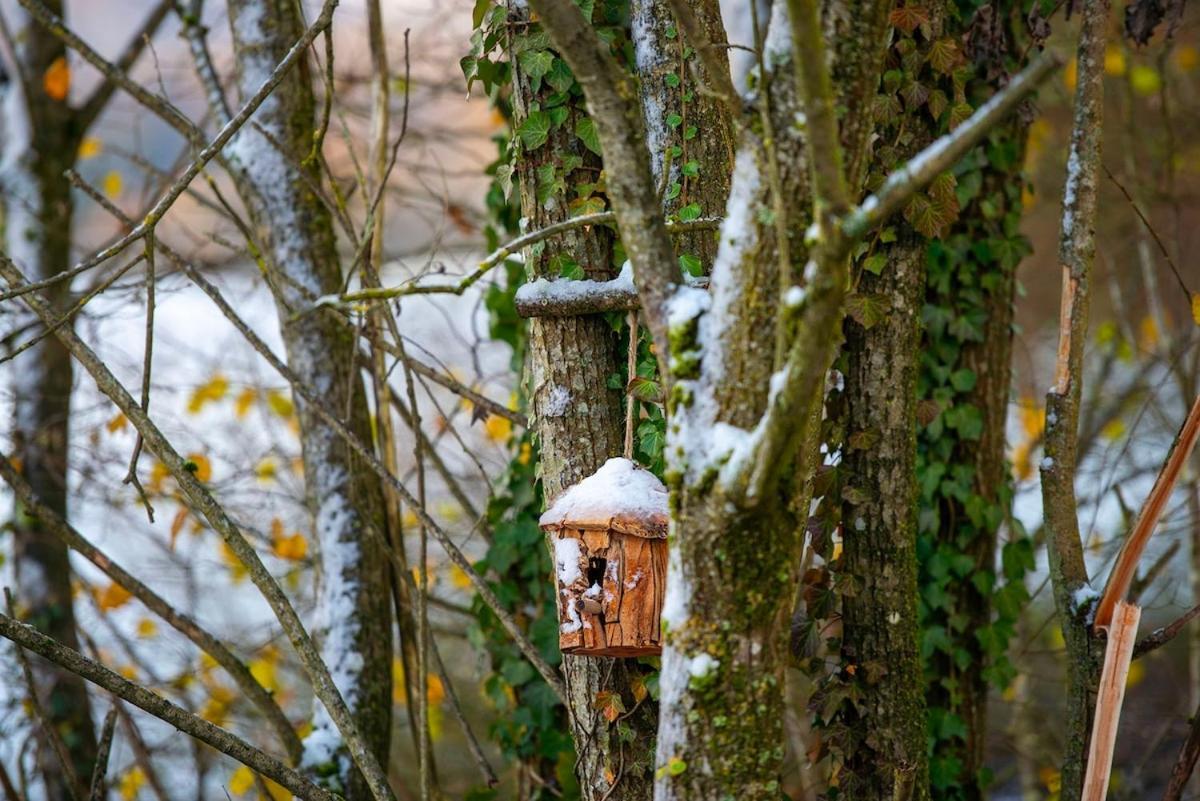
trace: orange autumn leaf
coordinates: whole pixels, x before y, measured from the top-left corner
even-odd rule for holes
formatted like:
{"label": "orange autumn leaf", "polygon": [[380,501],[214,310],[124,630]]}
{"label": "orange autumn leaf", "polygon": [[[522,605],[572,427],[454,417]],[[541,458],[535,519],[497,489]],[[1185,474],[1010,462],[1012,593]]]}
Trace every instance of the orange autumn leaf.
{"label": "orange autumn leaf", "polygon": [[121,607],[132,597],[130,592],[123,587],[115,583],[111,583],[96,593],[96,602],[100,609],[104,611],[109,611]]}
{"label": "orange autumn leaf", "polygon": [[210,460],[204,455],[197,452],[188,453],[185,464],[185,468],[191,471],[200,482],[205,483],[209,482],[212,476],[212,468]]}
{"label": "orange autumn leaf", "polygon": [[176,513],[172,521],[170,529],[169,544],[170,550],[174,551],[178,535],[182,529],[188,517],[188,511],[186,507],[181,507]]}
{"label": "orange autumn leaf", "polygon": [[51,99],[60,102],[65,100],[69,92],[71,76],[70,69],[65,57],[61,56],[53,61],[43,74],[43,89]]}
{"label": "orange autumn leaf", "polygon": [[290,536],[280,536],[273,539],[273,552],[280,558],[295,561],[302,560],[307,554],[307,540],[301,533],[295,533]]}

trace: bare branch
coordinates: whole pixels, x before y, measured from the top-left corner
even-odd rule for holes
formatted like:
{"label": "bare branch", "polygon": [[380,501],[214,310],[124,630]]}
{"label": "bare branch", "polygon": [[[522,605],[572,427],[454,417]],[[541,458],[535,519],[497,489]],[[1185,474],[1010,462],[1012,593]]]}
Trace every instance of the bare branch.
{"label": "bare branch", "polygon": [[[317,300],[317,305],[328,305],[369,300],[390,299],[409,295],[440,294],[461,295],[491,270],[506,259],[516,256],[520,250],[564,232],[587,226],[613,224],[617,216],[612,212],[600,212],[575,217],[517,237],[494,251],[479,263],[476,269],[456,283],[448,285],[427,285],[413,284],[397,287],[367,288]],[[672,233],[700,230],[713,230],[721,226],[718,218],[700,218],[695,220],[665,223],[667,230]],[[539,316],[532,314],[524,316]]]}
{"label": "bare branch", "polygon": [[[175,0],[162,0],[149,14],[140,28],[132,34],[125,48],[113,64],[117,74],[126,75],[140,56],[165,19]],[[81,131],[87,130],[107,105],[118,85],[116,80],[107,74],[104,79],[84,102],[77,112]]]}
{"label": "bare branch", "polygon": [[107,796],[107,787],[106,776],[117,716],[117,702],[113,703],[103,722],[96,760],[90,786],[89,801],[103,801]]}
{"label": "bare branch", "polygon": [[[310,636],[292,605],[237,525],[204,485],[187,467],[184,459],[98,356],[69,327],[56,331],[57,337],[93,378],[99,389],[113,401],[143,437],[147,447],[154,452],[175,479],[195,510],[204,515],[247,570],[249,575],[268,603],[296,650],[317,696],[325,706],[347,745],[356,764],[368,780],[378,801],[390,801],[393,797],[385,775],[376,758],[367,747],[349,710]],[[23,275],[6,255],[0,254],[0,274],[12,288],[20,288],[24,282]],[[24,295],[26,304],[45,322],[53,320],[53,312],[41,294]]]}
{"label": "bare branch", "polygon": [[[81,801],[79,793],[82,789],[68,750],[59,732],[51,723],[42,704],[29,660],[24,650],[17,649],[17,656],[25,683],[30,706],[35,720],[42,731],[42,735],[53,751],[63,775],[65,787],[72,801]],[[10,616],[15,616],[12,597],[8,587],[4,587],[5,606]]]}
{"label": "bare branch", "polygon": [[190,617],[175,610],[168,602],[126,571],[38,498],[33,489],[4,454],[0,454],[0,475],[11,488],[22,506],[23,513],[35,518],[44,529],[90,561],[115,583],[126,590],[225,669],[234,680],[241,692],[260,709],[274,728],[293,763],[298,763],[302,753],[302,746],[299,738],[272,695],[255,679],[247,667],[222,643]]}
{"label": "bare branch", "polygon": [[[196,156],[184,172],[166,191],[138,224],[116,241],[88,257],[73,267],[45,280],[13,287],[0,294],[0,300],[6,300],[71,279],[105,261],[146,236],[186,190],[190,183],[233,137],[279,84],[288,71],[305,52],[318,35],[330,25],[338,0],[325,0],[321,12],[259,88],[244,104],[240,110]],[[34,0],[21,0],[30,4]]]}
{"label": "bare branch", "polygon": [[108,98],[117,87],[122,88],[186,138],[196,144],[203,142],[203,133],[177,108],[168,100],[148,90],[128,77],[128,69],[139,54],[149,33],[156,29],[169,9],[169,2],[162,2],[151,14],[142,32],[147,36],[138,35],[130,44],[133,53],[128,48],[121,58],[130,57],[129,64],[109,62],[67,27],[64,22],[39,0],[16,0],[20,5],[52,34],[103,74],[104,79],[93,95],[88,100],[81,111],[83,121],[89,125],[102,109]]}
{"label": "bare branch", "polygon": [[0,614],[0,635],[20,646],[101,687],[109,692],[268,777],[306,801],[337,801],[337,797],[314,784],[295,770],[231,733],[183,709],[157,694],[134,683],[88,658],[6,615]]}
{"label": "bare branch", "polygon": [[1133,658],[1139,658],[1171,642],[1188,623],[1200,614],[1200,603],[1165,627],[1157,629],[1138,642],[1133,651]]}
{"label": "bare branch", "polygon": [[734,86],[728,64],[727,56],[723,48],[712,41],[687,0],[669,0],[672,12],[676,19],[685,39],[695,50],[704,66],[703,80],[706,85],[706,89],[716,95],[726,106],[735,121],[740,119],[742,111],[741,99]]}

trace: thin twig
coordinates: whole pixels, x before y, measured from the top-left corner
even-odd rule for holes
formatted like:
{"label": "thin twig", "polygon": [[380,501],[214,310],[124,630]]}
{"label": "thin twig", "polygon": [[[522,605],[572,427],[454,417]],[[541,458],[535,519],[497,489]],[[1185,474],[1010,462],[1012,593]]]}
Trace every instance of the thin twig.
{"label": "thin twig", "polygon": [[1186,284],[1178,267],[1172,258],[1166,246],[1153,226],[1139,207],[1124,185],[1118,180],[1105,164],[1101,164],[1102,168],[1109,179],[1120,191],[1158,247],[1186,298],[1189,299],[1193,296]]}
{"label": "thin twig", "polygon": [[1177,619],[1165,627],[1157,629],[1138,642],[1133,651],[1133,658],[1138,658],[1154,651],[1172,641],[1186,625],[1200,614],[1200,604],[1199,603]]}
{"label": "thin twig", "polygon": [[44,530],[89,560],[110,579],[140,601],[152,612],[194,644],[227,671],[241,692],[266,716],[293,763],[298,764],[302,753],[301,741],[271,693],[262,687],[247,667],[220,641],[189,616],[179,612],[167,601],[129,573],[42,501],[6,455],[0,452],[0,475],[20,502],[25,513],[36,519]]}
{"label": "thin twig", "polygon": [[106,776],[117,716],[117,703],[115,702],[109,710],[103,722],[101,736],[98,746],[96,760],[90,786],[89,801],[104,801],[107,795]]}
{"label": "thin twig", "polygon": [[[52,726],[41,701],[30,663],[25,651],[18,647],[16,652],[26,686],[32,712],[46,742],[48,742],[58,761],[68,793],[72,801],[80,801],[80,792],[81,786],[66,746],[56,728]],[[4,590],[5,606],[11,619],[16,617],[10,590],[6,586]]]}

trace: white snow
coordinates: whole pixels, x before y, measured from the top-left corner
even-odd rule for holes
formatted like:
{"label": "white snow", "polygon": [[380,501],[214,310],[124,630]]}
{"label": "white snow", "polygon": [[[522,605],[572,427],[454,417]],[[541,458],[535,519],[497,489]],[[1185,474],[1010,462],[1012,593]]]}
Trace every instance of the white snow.
{"label": "white snow", "polygon": [[516,300],[523,303],[560,302],[611,295],[623,298],[636,290],[633,280],[633,272],[630,264],[627,260],[618,277],[608,281],[558,279],[553,281],[541,278],[521,286],[516,293]]}
{"label": "white snow", "polygon": [[1044,457],[1040,463],[1040,468],[1043,470],[1049,470],[1053,469],[1055,464],[1055,460],[1051,457]]}
{"label": "white snow", "polygon": [[705,290],[689,286],[680,286],[668,301],[668,325],[672,328],[681,327],[710,309],[711,298]]}
{"label": "white snow", "polygon": [[593,583],[584,593],[584,597],[593,598],[601,597],[602,589],[599,583]]}
{"label": "white snow", "polygon": [[1072,601],[1073,609],[1077,612],[1085,607],[1092,601],[1100,596],[1101,593],[1087,583],[1082,583],[1072,594]]}
{"label": "white snow", "polygon": [[557,577],[561,585],[570,586],[578,580],[581,574],[579,567],[581,556],[580,540],[570,537],[564,537],[554,540],[554,547]]}
{"label": "white snow", "polygon": [[[596,520],[619,513],[642,517],[668,514],[668,492],[660,480],[652,473],[626,458],[616,457],[610,459],[594,474],[574,485],[561,495],[549,510],[543,513],[539,521],[542,526],[558,524],[568,520]],[[559,556],[559,543],[574,542],[576,566],[578,561],[578,544],[576,540],[558,539],[556,543],[556,559],[562,567],[563,556]],[[560,578],[565,585],[572,582],[563,579],[561,572]]]}
{"label": "white snow", "polygon": [[707,653],[701,653],[690,658],[687,663],[687,669],[688,673],[691,678],[702,678],[708,675],[711,671],[719,666],[719,661]]}
{"label": "white snow", "polygon": [[553,418],[565,415],[570,406],[571,398],[571,393],[566,387],[559,385],[554,385],[550,391],[543,412],[543,416]]}
{"label": "white snow", "polygon": [[788,308],[793,309],[800,307],[806,298],[807,294],[805,288],[798,285],[794,285],[789,288],[785,294],[784,299],[785,304]]}

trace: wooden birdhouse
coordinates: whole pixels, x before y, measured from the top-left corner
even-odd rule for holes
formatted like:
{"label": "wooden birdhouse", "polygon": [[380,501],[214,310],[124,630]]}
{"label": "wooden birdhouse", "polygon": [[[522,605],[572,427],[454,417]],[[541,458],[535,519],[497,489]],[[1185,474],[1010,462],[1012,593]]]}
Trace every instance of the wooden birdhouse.
{"label": "wooden birdhouse", "polygon": [[668,494],[663,484],[649,471],[624,458],[612,458],[595,473],[564,492],[540,518],[540,525],[552,538],[558,596],[561,651],[571,654],[618,657],[661,654],[661,617],[667,568]]}

